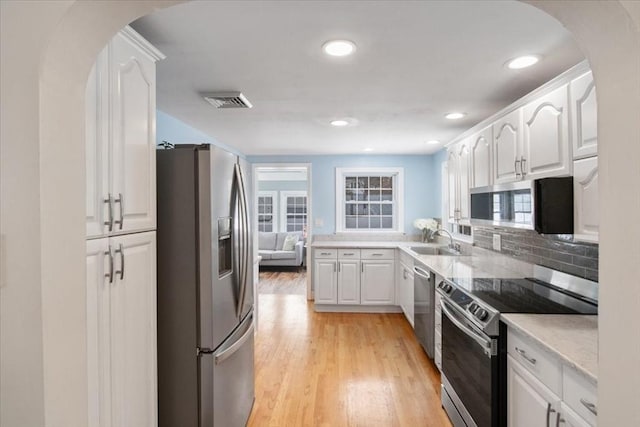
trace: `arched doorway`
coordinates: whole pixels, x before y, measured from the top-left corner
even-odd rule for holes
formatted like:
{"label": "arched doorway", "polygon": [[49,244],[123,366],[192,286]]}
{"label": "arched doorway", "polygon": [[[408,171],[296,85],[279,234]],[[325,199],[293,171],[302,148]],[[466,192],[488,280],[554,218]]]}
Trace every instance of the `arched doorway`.
{"label": "arched doorway", "polygon": [[[48,426],[83,425],[86,417],[84,298],[84,221],[81,214],[84,210],[84,148],[83,133],[84,89],[89,70],[98,51],[117,30],[138,17],[180,1],[151,2],[75,2],[59,11],[60,20],[52,29],[42,50],[29,53],[39,59],[39,93],[31,94],[32,110],[39,114],[38,136],[39,174],[30,188],[40,195],[31,204],[38,212],[40,230],[36,245],[39,261],[35,263],[41,279],[38,291],[41,295],[44,417]],[[559,2],[529,1],[535,6],[555,17],[572,32],[592,65],[598,93],[601,188],[600,217],[602,222],[601,231],[600,273],[601,293],[599,385],[600,425],[631,425],[640,421],[635,395],[640,383],[640,337],[634,327],[640,320],[636,307],[640,299],[640,262],[640,223],[634,220],[640,213],[640,171],[637,160],[640,155],[640,8],[630,2],[607,1],[595,2]]]}

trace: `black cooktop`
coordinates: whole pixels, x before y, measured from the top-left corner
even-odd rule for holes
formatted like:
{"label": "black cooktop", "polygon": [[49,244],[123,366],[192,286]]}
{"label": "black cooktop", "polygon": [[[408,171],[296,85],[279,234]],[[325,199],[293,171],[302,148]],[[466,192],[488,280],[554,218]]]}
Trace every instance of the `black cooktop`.
{"label": "black cooktop", "polygon": [[451,281],[465,292],[475,297],[496,310],[502,313],[558,314],[597,314],[597,303],[587,298],[572,293],[536,279],[508,279],[478,278],[470,279],[452,278]]}

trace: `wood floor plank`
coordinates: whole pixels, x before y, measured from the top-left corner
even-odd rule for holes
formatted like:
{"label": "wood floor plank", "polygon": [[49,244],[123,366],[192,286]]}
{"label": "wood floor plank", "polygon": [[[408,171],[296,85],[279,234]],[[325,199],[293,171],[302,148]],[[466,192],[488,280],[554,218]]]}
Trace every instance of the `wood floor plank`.
{"label": "wood floor plank", "polygon": [[440,405],[440,379],[438,371],[425,354],[416,339],[410,326],[402,314],[314,313],[312,302],[308,302],[303,295],[260,294],[258,298],[260,320],[256,338],[256,398],[248,426],[429,426],[438,427],[451,425]]}

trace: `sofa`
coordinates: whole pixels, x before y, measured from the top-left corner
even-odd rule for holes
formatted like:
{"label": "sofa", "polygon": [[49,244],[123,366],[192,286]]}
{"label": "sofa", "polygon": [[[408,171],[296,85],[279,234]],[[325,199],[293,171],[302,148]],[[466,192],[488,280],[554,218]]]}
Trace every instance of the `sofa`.
{"label": "sofa", "polygon": [[[298,267],[303,264],[304,243],[304,239],[301,232],[259,232],[259,254],[262,258],[260,262],[260,266],[294,266]],[[297,240],[292,250],[282,250],[287,236],[291,236]]]}

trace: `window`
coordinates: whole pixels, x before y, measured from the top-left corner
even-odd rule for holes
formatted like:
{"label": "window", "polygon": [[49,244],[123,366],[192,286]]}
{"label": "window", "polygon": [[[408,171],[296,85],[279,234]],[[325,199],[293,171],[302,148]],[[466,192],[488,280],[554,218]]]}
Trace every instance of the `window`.
{"label": "window", "polygon": [[403,184],[403,168],[395,168],[363,169],[350,168],[336,168],[336,214],[337,221],[336,228],[338,232],[377,231],[403,231],[403,208],[402,204]]}
{"label": "window", "polygon": [[258,230],[264,232],[270,232],[277,231],[277,224],[276,220],[277,216],[275,215],[274,208],[276,206],[277,192],[260,191],[258,194]]}
{"label": "window", "polygon": [[307,191],[280,191],[281,209],[281,223],[284,229],[283,231],[291,232],[296,231],[303,231],[306,229],[307,221]]}

